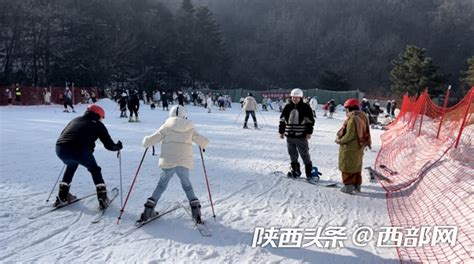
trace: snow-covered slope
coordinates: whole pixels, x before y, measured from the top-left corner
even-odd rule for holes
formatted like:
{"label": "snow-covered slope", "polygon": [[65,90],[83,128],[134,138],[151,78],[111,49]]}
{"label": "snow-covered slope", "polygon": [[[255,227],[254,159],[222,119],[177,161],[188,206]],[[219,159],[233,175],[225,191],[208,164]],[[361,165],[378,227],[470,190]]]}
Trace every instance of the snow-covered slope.
{"label": "snow-covered slope", "polygon": [[[262,130],[241,129],[244,115],[239,113],[238,104],[233,108],[220,113],[215,107],[210,115],[201,107],[187,106],[189,118],[197,124],[198,131],[211,140],[204,157],[216,211],[216,222],[213,219],[198,148],[194,146],[194,167],[191,171],[191,180],[203,206],[202,211],[213,237],[203,237],[198,233],[184,210],[178,210],[138,230],[134,230],[134,223],[143,209],[143,205],[154,189],[159,177],[158,157],[147,153],[120,224],[115,224],[120,210],[120,198],[113,203],[102,221],[96,225],[90,223],[96,211],[97,201],[93,197],[34,220],[27,219],[29,215],[46,206],[45,201],[63,165],[55,154],[55,141],[68,121],[84,112],[86,105],[77,105],[77,113],[62,113],[62,106],[13,106],[0,108],[0,262],[83,263],[158,262],[185,263],[281,263],[395,263],[399,261],[394,249],[375,248],[375,238],[366,247],[356,247],[351,241],[352,232],[359,226],[379,227],[389,225],[386,209],[385,194],[378,184],[368,182],[368,176],[364,170],[363,194],[350,196],[341,193],[338,189],[321,187],[287,179],[273,172],[288,170],[289,162],[285,141],[277,136],[279,112],[256,113]],[[114,102],[103,99],[98,103],[106,109],[105,123],[113,139],[123,141],[122,166],[124,199],[144,151],[140,140],[150,134],[164,122],[168,114],[159,108],[153,111],[143,104],[140,113],[141,123],[129,123],[121,118]],[[293,228],[326,228],[331,226],[347,227],[348,240],[344,240],[344,248],[322,248],[314,246],[294,248],[251,247],[255,227]],[[338,146],[334,143],[335,133],[342,123],[345,113],[337,112],[334,119],[321,118],[323,113],[319,112],[314,134],[310,141],[310,152],[313,162],[323,173],[322,180],[341,180],[337,167]],[[115,153],[107,151],[98,140],[95,154],[109,189],[120,186],[119,163]],[[187,200],[176,176],[156,206],[159,211]],[[79,167],[72,182],[71,193],[81,196],[95,191],[91,177],[85,168]],[[380,131],[372,131],[374,148],[365,154],[365,165],[372,165],[380,144]],[[159,156],[159,144],[155,150]],[[55,187],[52,200],[57,191]]]}

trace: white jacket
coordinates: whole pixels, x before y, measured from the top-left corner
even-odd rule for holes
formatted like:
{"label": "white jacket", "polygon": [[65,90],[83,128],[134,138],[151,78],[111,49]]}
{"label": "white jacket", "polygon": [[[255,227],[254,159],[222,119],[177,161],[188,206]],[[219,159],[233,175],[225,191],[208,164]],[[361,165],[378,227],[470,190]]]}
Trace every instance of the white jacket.
{"label": "white jacket", "polygon": [[311,108],[313,111],[317,109],[318,102],[317,99],[313,98],[309,101],[311,102],[309,103]]}
{"label": "white jacket", "polygon": [[186,168],[191,169],[193,165],[193,157],[192,142],[194,142],[204,149],[208,145],[209,141],[207,138],[197,133],[194,123],[186,119],[179,117],[169,117],[166,121],[156,132],[149,136],[145,136],[143,139],[142,144],[146,148],[156,144],[162,142],[161,148],[161,152],[159,160],[159,166],[162,168],[171,168],[179,166],[182,166]]}
{"label": "white jacket", "polygon": [[244,100],[243,107],[241,108],[245,111],[256,111],[257,109],[257,103],[254,97],[251,96],[247,96]]}

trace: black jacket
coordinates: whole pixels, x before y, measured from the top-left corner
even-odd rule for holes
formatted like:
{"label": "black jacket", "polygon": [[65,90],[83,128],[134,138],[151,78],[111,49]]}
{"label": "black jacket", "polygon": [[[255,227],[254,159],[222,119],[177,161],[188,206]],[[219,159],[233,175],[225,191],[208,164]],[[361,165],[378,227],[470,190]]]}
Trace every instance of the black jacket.
{"label": "black jacket", "polygon": [[118,102],[118,103],[120,106],[120,110],[122,110],[123,109],[124,111],[127,105],[128,101],[126,97],[121,97]]}
{"label": "black jacket", "polygon": [[67,146],[81,148],[85,146],[93,151],[95,147],[95,140],[100,139],[103,144],[105,148],[111,151],[115,151],[120,150],[119,146],[113,142],[104,124],[98,120],[100,119],[99,115],[93,112],[87,112],[82,116],[76,118],[69,122],[69,123],[62,132],[55,145]]}
{"label": "black jacket", "polygon": [[302,101],[295,105],[291,100],[290,103],[285,106],[280,117],[279,128],[279,134],[285,134],[286,137],[299,138],[305,138],[309,134],[313,134],[314,119],[311,107],[303,102]]}
{"label": "black jacket", "polygon": [[140,104],[138,97],[138,95],[134,94],[128,99],[127,106],[130,111],[137,110],[138,112]]}

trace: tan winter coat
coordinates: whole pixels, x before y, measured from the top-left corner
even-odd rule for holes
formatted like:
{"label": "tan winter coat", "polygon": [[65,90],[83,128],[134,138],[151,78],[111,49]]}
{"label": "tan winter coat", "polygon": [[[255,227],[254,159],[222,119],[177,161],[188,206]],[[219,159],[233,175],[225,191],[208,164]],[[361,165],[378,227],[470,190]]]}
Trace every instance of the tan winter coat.
{"label": "tan winter coat", "polygon": [[254,97],[251,96],[247,96],[244,100],[243,107],[241,108],[245,111],[256,111],[257,109],[257,103]]}
{"label": "tan winter coat", "polygon": [[356,173],[362,171],[362,166],[364,150],[365,146],[371,148],[371,139],[368,119],[364,112],[356,110],[356,111],[351,112],[345,121],[342,127],[337,134],[340,146],[339,151],[339,167],[340,171],[348,173]]}
{"label": "tan winter coat", "polygon": [[172,168],[178,166],[182,166],[189,169],[193,168],[193,157],[192,142],[194,142],[202,148],[204,148],[208,145],[209,141],[207,138],[197,133],[194,123],[186,119],[179,117],[169,117],[166,121],[156,132],[149,136],[144,136],[142,144],[145,147],[149,147],[161,142],[162,142],[161,148],[161,152],[159,160],[159,166],[162,168]]}

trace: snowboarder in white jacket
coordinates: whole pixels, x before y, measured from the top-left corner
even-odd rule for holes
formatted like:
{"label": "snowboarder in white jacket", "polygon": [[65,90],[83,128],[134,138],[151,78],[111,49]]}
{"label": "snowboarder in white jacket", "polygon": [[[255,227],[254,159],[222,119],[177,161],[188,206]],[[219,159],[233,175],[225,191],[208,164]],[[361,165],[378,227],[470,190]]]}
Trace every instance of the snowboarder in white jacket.
{"label": "snowboarder in white jacket", "polygon": [[195,194],[191,183],[189,179],[189,171],[193,165],[193,160],[192,143],[194,142],[202,148],[208,146],[209,140],[197,132],[194,123],[187,119],[187,114],[185,106],[177,105],[170,109],[169,117],[159,129],[151,135],[143,137],[142,145],[147,148],[161,142],[161,152],[159,160],[159,165],[162,169],[161,176],[152,196],[148,198],[145,204],[145,208],[140,218],[143,222],[148,219],[157,215],[157,213],[154,209],[162,194],[166,189],[169,181],[176,172],[180,179],[182,187],[189,201],[195,222],[201,222],[200,205],[199,201]]}

